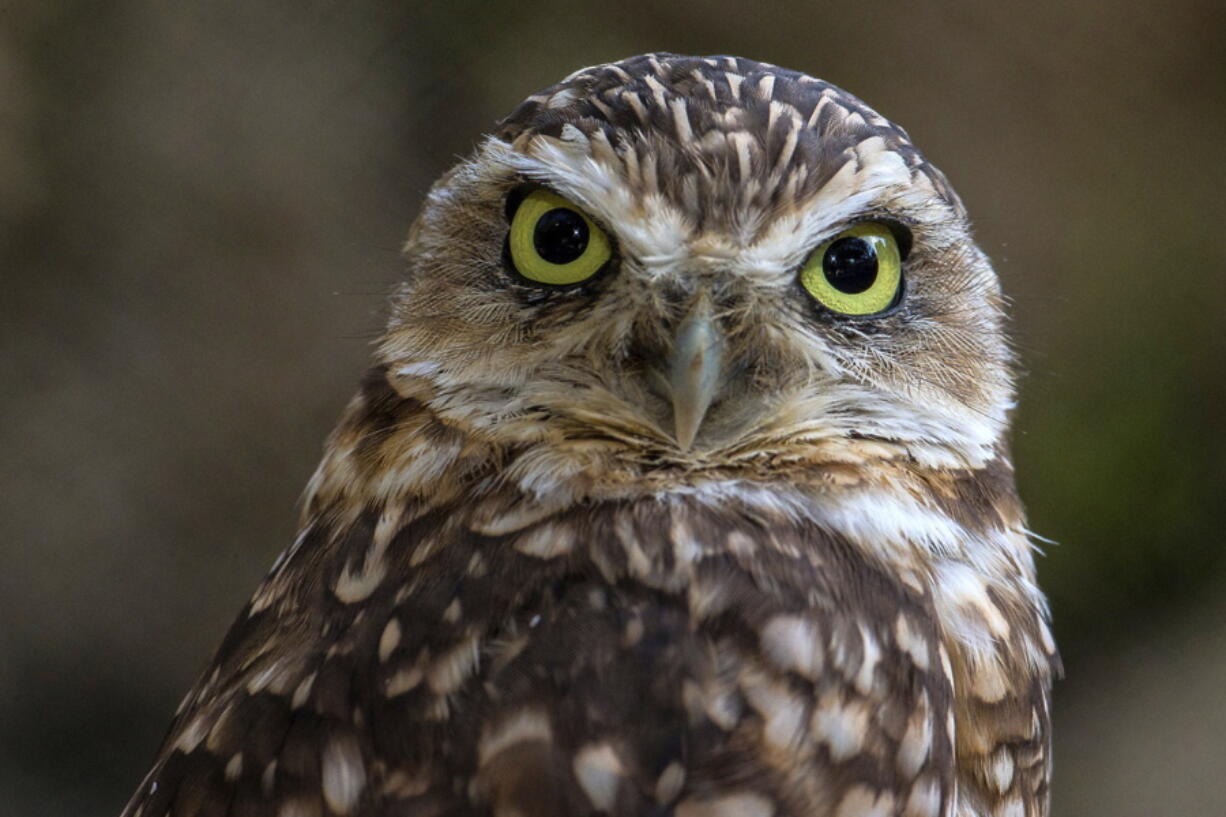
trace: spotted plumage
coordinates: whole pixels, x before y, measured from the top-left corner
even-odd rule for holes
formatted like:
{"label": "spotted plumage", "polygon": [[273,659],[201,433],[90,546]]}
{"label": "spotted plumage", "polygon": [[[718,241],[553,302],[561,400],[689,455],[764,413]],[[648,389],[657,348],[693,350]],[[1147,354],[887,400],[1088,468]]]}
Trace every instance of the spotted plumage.
{"label": "spotted plumage", "polygon": [[[1041,817],[1046,814],[1050,758],[1049,685],[1058,664],[1005,442],[1013,395],[999,286],[953,191],[902,131],[847,93],[805,75],[745,59],[648,55],[580,71],[522,103],[478,150],[435,184],[408,239],[408,272],[366,380],[347,410],[308,489],[301,532],[253,596],[181,710],[125,815],[432,816],[674,815],[678,817]],[[837,308],[877,286],[897,244],[898,284],[869,313]],[[525,199],[556,216],[510,244]],[[842,294],[826,302],[798,270],[822,270]],[[556,268],[543,283],[515,255],[537,251]],[[565,266],[602,251],[572,284]]]}

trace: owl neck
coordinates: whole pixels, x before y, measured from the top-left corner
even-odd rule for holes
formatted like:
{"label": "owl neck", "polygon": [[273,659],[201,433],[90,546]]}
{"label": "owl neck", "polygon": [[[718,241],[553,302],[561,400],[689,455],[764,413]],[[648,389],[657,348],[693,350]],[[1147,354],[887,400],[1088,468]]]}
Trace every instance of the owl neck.
{"label": "owl neck", "polygon": [[689,462],[669,469],[625,454],[626,447],[601,440],[554,439],[538,427],[510,442],[475,425],[464,425],[432,408],[439,399],[427,383],[390,378],[387,366],[373,366],[328,442],[323,460],[305,491],[304,513],[307,520],[325,514],[352,519],[364,511],[408,501],[442,505],[460,497],[512,492],[518,504],[556,510],[575,505],[683,495],[716,507],[733,501],[803,519],[840,532],[885,559],[918,557],[982,559],[975,543],[1015,533],[1024,539],[1024,517],[1014,489],[1012,469],[1004,450],[974,467],[923,463],[907,456],[905,446],[851,439],[829,460],[809,456],[742,464]]}
{"label": "owl neck", "polygon": [[682,498],[697,507],[806,524],[841,538],[877,564],[932,590],[937,600],[947,599],[950,608],[978,607],[977,624],[960,628],[970,641],[988,643],[1008,635],[998,616],[991,615],[991,594],[1018,598],[1017,606],[1042,608],[1033,580],[1033,558],[1009,460],[1003,452],[979,468],[937,469],[895,458],[849,466],[784,470],[782,478],[722,471],[651,474],[608,467],[607,449],[594,444],[589,452],[571,445],[561,457],[555,439],[503,446],[478,432],[445,421],[428,406],[429,395],[408,393],[390,383],[385,366],[372,369],[330,439],[323,461],[306,490],[305,522],[323,519],[344,526],[361,517],[403,507],[444,507],[456,502],[479,503],[489,533],[504,532],[575,507],[642,501],[652,503]]}
{"label": "owl neck", "polygon": [[1003,453],[978,468],[932,468],[891,454],[852,465],[846,462],[798,467],[780,466],[764,473],[723,469],[653,470],[625,465],[610,456],[607,443],[578,444],[550,439],[500,443],[478,429],[461,427],[430,408],[430,395],[392,384],[385,366],[371,369],[329,440],[324,457],[305,494],[304,514],[307,521],[324,516],[343,523],[365,514],[408,504],[437,506],[481,497],[526,519],[552,514],[570,507],[686,496],[697,505],[720,509],[739,507],[754,515],[770,515],[811,524],[846,539],[870,557],[895,570],[956,580],[960,566],[973,565],[982,573],[1033,576],[1032,557],[1007,455]]}

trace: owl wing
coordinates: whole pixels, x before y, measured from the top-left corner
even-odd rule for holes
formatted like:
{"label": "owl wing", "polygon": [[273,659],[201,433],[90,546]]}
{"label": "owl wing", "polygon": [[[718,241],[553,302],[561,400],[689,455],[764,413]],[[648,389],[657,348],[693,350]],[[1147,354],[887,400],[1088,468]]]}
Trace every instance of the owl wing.
{"label": "owl wing", "polygon": [[187,697],[151,771],[124,815],[481,815],[672,814],[679,817],[948,814],[954,779],[950,678],[928,600],[817,528],[679,500],[581,507],[502,530],[465,506],[367,514],[347,524],[314,524],[273,571],[235,623],[206,673]]}

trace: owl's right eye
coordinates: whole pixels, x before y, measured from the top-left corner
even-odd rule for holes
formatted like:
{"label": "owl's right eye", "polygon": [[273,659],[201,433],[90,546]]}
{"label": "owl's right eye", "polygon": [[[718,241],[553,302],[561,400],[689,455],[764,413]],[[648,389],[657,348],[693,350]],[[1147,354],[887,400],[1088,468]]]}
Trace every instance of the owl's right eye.
{"label": "owl's right eye", "polygon": [[544,189],[534,189],[522,198],[513,212],[507,243],[509,259],[516,273],[531,283],[559,287],[574,286],[592,278],[604,269],[613,254],[608,235],[581,210],[563,197]]}

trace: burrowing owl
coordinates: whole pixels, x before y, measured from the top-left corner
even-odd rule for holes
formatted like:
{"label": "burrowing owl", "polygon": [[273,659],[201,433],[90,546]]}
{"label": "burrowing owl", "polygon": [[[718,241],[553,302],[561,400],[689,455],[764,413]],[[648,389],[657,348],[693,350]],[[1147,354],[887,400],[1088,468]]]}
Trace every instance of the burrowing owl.
{"label": "burrowing owl", "polygon": [[660,54],[584,69],[521,103],[481,146],[434,185],[406,244],[408,270],[368,375],[332,437],[308,492],[300,534],[254,595],[185,702],[126,815],[472,815],[558,817],[595,814],[712,817],[1044,816],[1049,779],[1049,689],[1056,661],[1005,440],[1013,392],[1000,286],[950,185],[899,129],[853,96],[807,75],[735,57],[695,58]]}

